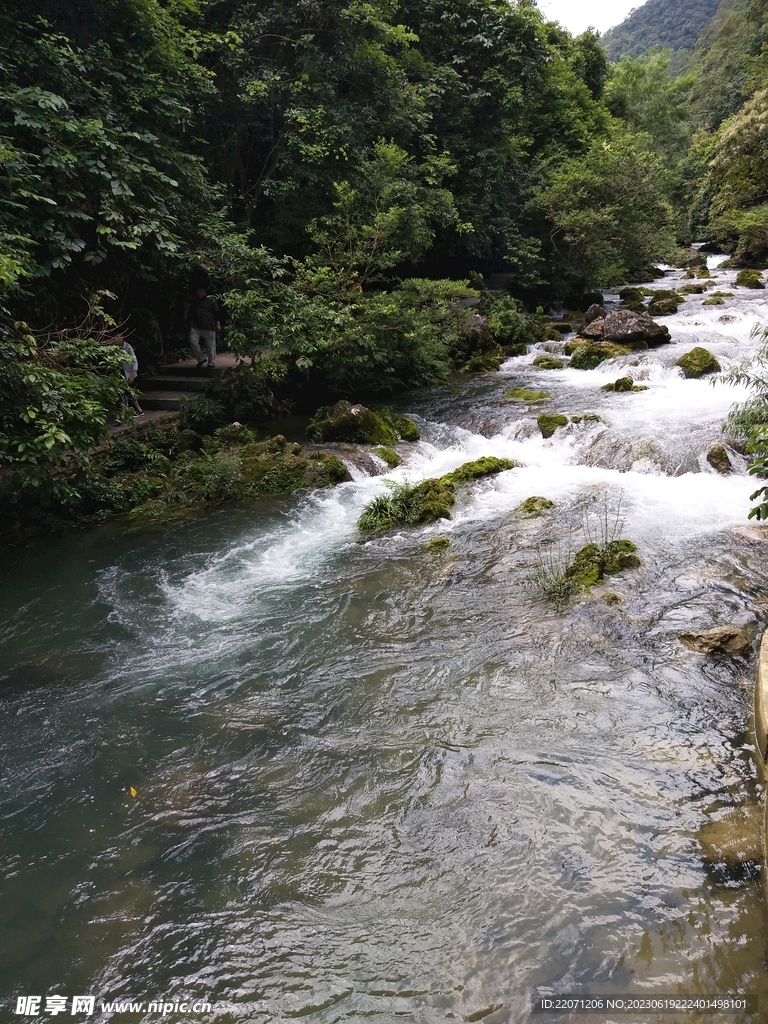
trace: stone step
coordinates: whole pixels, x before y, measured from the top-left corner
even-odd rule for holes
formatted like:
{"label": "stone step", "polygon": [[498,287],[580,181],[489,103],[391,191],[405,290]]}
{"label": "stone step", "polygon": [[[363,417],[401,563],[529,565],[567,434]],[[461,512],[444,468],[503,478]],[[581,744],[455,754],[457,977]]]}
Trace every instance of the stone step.
{"label": "stone step", "polygon": [[209,380],[204,373],[196,376],[182,375],[151,377],[138,381],[143,392],[160,391],[167,391],[171,389],[188,392],[204,392]]}
{"label": "stone step", "polygon": [[157,371],[157,376],[191,378],[205,381],[207,375],[218,375],[223,372],[223,368],[218,366],[214,369],[210,370],[206,369],[198,369],[194,363],[189,364],[185,363],[161,367]]}
{"label": "stone step", "polygon": [[142,393],[139,397],[139,402],[143,410],[158,410],[179,411],[181,407],[181,403],[183,398],[189,397],[189,393],[176,390],[169,390],[167,391],[153,391],[149,393]]}

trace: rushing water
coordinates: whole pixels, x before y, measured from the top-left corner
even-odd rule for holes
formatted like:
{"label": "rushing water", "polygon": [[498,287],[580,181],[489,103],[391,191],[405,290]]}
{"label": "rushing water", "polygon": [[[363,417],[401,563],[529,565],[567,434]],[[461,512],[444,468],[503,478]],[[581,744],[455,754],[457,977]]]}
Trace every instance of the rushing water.
{"label": "rushing water", "polygon": [[[165,1018],[263,1022],[305,1017],[315,1022],[482,1019],[492,1024],[559,1019],[529,1013],[530,989],[647,993],[757,992],[768,1006],[764,959],[768,953],[762,872],[755,853],[720,859],[702,838],[715,822],[753,816],[761,793],[750,729],[752,660],[703,658],[678,643],[680,629],[737,623],[756,640],[768,618],[768,541],[745,521],[754,484],[736,456],[736,474],[721,478],[704,459],[738,390],[682,378],[673,361],[696,343],[711,349],[726,368],[754,351],[751,328],[768,320],[766,294],[739,289],[725,307],[706,307],[693,295],[669,323],[675,344],[612,361],[591,372],[533,370],[533,355],[508,361],[500,372],[413,396],[407,407],[424,432],[393,479],[434,477],[480,455],[508,456],[525,465],[462,491],[453,522],[361,543],[354,527],[361,507],[387,485],[369,476],[304,499],[225,508],[147,538],[93,531],[8,560],[0,604],[1,797],[0,1011],[12,1018],[18,995],[96,995],[95,1021],[109,1020],[101,1000],[208,999],[211,1015]],[[623,500],[626,536],[637,542],[644,564],[559,615],[529,588],[539,551],[561,552],[586,505],[599,503]],[[504,400],[508,388],[544,388],[554,396],[546,411],[598,412],[605,422],[573,424],[545,442],[534,425],[536,411]],[[556,513],[531,522],[514,511],[531,494],[557,501]],[[609,394],[599,386],[628,372],[650,389],[642,394]],[[453,540],[445,555],[424,555],[425,542],[440,533]],[[733,272],[718,272],[718,285],[733,287]],[[142,1012],[116,1019],[159,1019]],[[717,1020],[758,1021],[756,1014]]]}

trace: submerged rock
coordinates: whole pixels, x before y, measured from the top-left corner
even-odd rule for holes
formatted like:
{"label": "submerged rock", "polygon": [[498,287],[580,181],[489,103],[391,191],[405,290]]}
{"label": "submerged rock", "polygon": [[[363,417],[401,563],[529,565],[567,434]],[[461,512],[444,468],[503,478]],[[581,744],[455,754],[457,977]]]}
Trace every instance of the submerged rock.
{"label": "submerged rock", "polygon": [[603,332],[603,339],[623,344],[628,344],[636,342],[646,342],[649,346],[669,343],[671,339],[670,331],[666,326],[658,324],[647,314],[626,310],[619,309],[610,312],[606,317]]}
{"label": "submerged rock", "polygon": [[572,348],[571,368],[585,370],[593,369],[601,363],[616,356],[628,354],[629,350],[625,347],[604,342],[586,342]]}
{"label": "submerged rock", "polygon": [[547,393],[540,391],[533,391],[525,389],[512,389],[506,393],[506,398],[513,401],[528,403],[535,403],[548,400],[552,397]]}
{"label": "submerged rock", "polygon": [[732,471],[732,465],[727,450],[723,444],[715,444],[709,450],[706,457],[708,462],[716,471],[722,475],[729,475]]}
{"label": "submerged rock", "polygon": [[429,553],[437,553],[445,551],[452,546],[452,541],[447,536],[439,536],[430,540],[425,546],[423,550]]}
{"label": "submerged rock", "polygon": [[676,365],[682,369],[686,378],[693,379],[721,371],[721,367],[715,356],[707,350],[701,347],[696,347],[676,360]]}
{"label": "submerged rock", "polygon": [[688,631],[678,635],[678,639],[689,649],[698,653],[709,655],[714,654],[724,655],[729,654],[746,654],[752,649],[747,637],[741,628],[734,626],[724,626],[702,631]]}

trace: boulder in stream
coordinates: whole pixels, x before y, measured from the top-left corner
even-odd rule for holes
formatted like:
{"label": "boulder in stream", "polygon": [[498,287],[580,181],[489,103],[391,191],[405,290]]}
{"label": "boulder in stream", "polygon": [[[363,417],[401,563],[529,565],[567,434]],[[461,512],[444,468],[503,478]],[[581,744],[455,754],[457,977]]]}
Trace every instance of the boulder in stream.
{"label": "boulder in stream", "polygon": [[709,464],[721,475],[729,475],[732,471],[732,465],[727,450],[724,445],[718,443],[711,446],[706,457]]}
{"label": "boulder in stream", "polygon": [[669,330],[666,326],[658,324],[646,314],[626,309],[612,310],[606,317],[603,330],[603,340],[632,346],[636,343],[643,342],[650,346],[654,346],[668,343],[671,339]]}
{"label": "boulder in stream", "polygon": [[381,416],[361,404],[353,404],[343,400],[330,407],[323,407],[317,411],[307,430],[308,435],[316,442],[338,441],[347,442],[369,443],[389,447],[397,443],[397,435],[394,428]]}
{"label": "boulder in stream", "polygon": [[743,630],[736,626],[731,625],[700,631],[688,631],[678,635],[678,639],[689,649],[698,653],[709,655],[746,654],[751,650],[751,646]]}
{"label": "boulder in stream", "polygon": [[679,358],[676,363],[683,371],[685,377],[689,379],[696,379],[712,373],[721,372],[721,367],[715,356],[707,350],[698,346]]}

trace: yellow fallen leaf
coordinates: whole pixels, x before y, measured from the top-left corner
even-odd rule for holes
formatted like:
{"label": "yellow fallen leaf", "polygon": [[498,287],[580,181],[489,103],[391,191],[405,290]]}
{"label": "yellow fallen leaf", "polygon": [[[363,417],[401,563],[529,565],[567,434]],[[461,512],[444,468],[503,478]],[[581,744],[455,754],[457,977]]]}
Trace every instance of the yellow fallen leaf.
{"label": "yellow fallen leaf", "polygon": [[129,786],[129,791],[130,795],[134,798],[137,797],[137,791],[132,785],[130,788]]}

